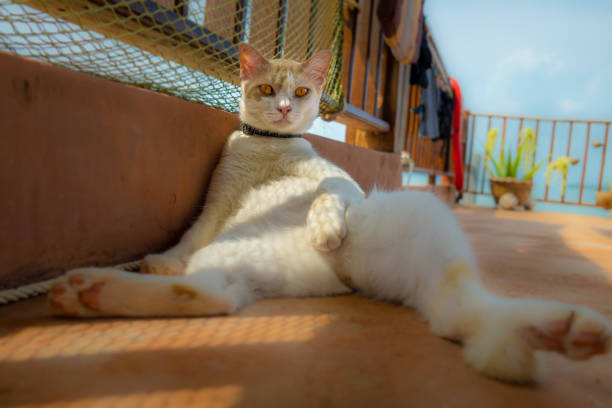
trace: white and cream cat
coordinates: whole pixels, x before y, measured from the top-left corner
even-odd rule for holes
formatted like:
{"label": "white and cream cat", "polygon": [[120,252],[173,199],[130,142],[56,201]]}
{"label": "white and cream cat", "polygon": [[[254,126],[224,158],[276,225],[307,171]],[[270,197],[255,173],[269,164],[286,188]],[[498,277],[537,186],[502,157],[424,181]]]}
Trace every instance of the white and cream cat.
{"label": "white and cream cat", "polygon": [[502,298],[488,292],[479,281],[475,261],[451,212],[432,195],[418,192],[372,192],[368,197],[344,171],[317,155],[307,141],[297,136],[306,130],[315,118],[331,54],[323,51],[304,63],[287,60],[266,60],[252,46],[240,45],[242,92],[240,111],[243,129],[230,135],[213,176],[203,212],[177,245],[163,254],[146,256],[139,274],[104,268],[76,269],[57,279],[50,292],[49,303],[55,314],[74,316],[157,316],[230,314],[261,297],[337,295],[356,291],[364,295],[399,303],[415,309],[430,322],[433,333],[462,342],[465,360],[478,371],[498,379],[521,382],[533,380],[538,368],[536,350],[556,351],[572,359],[585,359],[609,350],[611,325],[604,317],[588,308],[547,301]]}

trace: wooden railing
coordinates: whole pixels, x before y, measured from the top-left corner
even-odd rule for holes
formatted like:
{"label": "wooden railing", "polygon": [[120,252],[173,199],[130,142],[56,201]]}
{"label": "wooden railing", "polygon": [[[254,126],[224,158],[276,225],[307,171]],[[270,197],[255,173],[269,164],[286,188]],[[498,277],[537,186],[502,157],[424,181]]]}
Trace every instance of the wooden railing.
{"label": "wooden railing", "polygon": [[396,92],[393,88],[393,77],[397,75],[397,66],[388,47],[384,43],[383,34],[376,13],[379,0],[345,1],[344,21],[343,70],[342,81],[345,98],[345,111],[334,118],[347,125],[346,142],[366,147],[386,151],[395,151],[391,134],[394,119],[391,110]]}
{"label": "wooden railing", "polygon": [[[535,155],[535,163],[543,162],[542,169],[534,176],[534,189],[532,195],[537,201],[588,206],[595,206],[595,193],[602,190],[612,176],[610,152],[607,148],[609,137],[611,121],[570,119],[554,119],[550,118],[472,113],[467,112],[469,124],[467,147],[465,151],[466,175],[465,193],[489,195],[488,175],[484,168],[483,155],[487,132],[492,128],[499,128],[501,140],[507,149],[517,145],[522,130],[530,126],[537,134],[537,145]],[[570,166],[566,191],[561,194],[559,181],[553,174],[550,185],[546,183],[546,166],[558,157],[570,157],[575,164]]]}
{"label": "wooden railing", "polygon": [[[346,98],[345,111],[334,119],[347,125],[346,142],[373,149],[398,153],[403,151],[409,154],[417,171],[432,174],[442,174],[453,177],[449,168],[450,144],[443,141],[435,141],[419,135],[419,117],[413,110],[420,105],[421,88],[417,85],[410,85],[410,65],[402,64],[395,60],[389,48],[384,41],[382,28],[375,13],[380,0],[345,1],[344,55],[343,64],[343,87]],[[448,83],[448,76],[427,25],[425,29],[434,63]]]}

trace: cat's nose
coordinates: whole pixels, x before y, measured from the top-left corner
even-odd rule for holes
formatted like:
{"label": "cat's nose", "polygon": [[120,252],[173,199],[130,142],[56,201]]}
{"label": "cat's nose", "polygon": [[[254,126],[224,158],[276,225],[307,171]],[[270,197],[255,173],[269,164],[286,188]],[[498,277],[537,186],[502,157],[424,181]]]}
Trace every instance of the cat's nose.
{"label": "cat's nose", "polygon": [[277,105],[277,110],[282,113],[283,117],[285,117],[289,111],[290,112],[292,110],[291,106],[279,105],[278,107]]}

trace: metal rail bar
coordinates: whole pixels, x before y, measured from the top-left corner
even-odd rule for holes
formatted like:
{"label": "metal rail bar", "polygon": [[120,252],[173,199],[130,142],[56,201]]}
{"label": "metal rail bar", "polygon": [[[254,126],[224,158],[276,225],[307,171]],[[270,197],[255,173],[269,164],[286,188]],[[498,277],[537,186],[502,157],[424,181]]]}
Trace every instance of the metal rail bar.
{"label": "metal rail bar", "polygon": [[591,127],[591,123],[588,123],[587,127],[587,131],[585,147],[583,160],[583,164],[581,180],[579,196],[579,204],[583,203],[582,202],[584,186],[584,182],[585,178],[588,155]]}
{"label": "metal rail bar", "polygon": [[608,140],[610,124],[607,124],[604,139],[602,157],[600,168],[599,180],[598,185],[598,191],[601,191],[602,187],[603,175],[606,159],[606,156]]}

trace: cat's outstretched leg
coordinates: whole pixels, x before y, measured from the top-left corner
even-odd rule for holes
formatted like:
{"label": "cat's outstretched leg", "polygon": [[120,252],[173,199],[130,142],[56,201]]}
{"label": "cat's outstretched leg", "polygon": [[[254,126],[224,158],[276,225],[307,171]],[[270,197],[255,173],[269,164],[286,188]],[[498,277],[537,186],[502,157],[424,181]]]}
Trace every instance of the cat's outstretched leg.
{"label": "cat's outstretched leg", "polygon": [[344,268],[349,274],[354,287],[367,295],[398,302],[417,309],[430,323],[431,330],[437,335],[463,342],[465,360],[479,372],[504,381],[527,382],[536,378],[538,373],[537,351],[554,351],[573,359],[583,359],[609,351],[612,339],[612,325],[605,317],[585,307],[549,301],[503,298],[490,293],[481,285],[474,260],[462,232],[447,207],[430,194],[415,192],[396,192],[392,193],[375,193],[359,204],[349,208],[347,212],[348,233],[340,252]]}
{"label": "cat's outstretched leg", "polygon": [[571,359],[582,360],[608,351],[611,343],[612,326],[606,318],[591,309],[557,302],[526,299],[508,299],[495,296],[487,292],[480,284],[468,265],[462,263],[446,268],[441,279],[435,286],[430,294],[431,298],[424,310],[429,318],[432,331],[441,336],[462,341],[464,358],[476,370],[492,377],[511,382],[530,382],[538,376],[540,366],[535,351],[548,351],[557,352]]}
{"label": "cat's outstretched leg", "polygon": [[243,279],[238,275],[229,274],[222,269],[209,269],[204,273],[187,276],[165,276],[137,274],[109,268],[84,268],[70,271],[55,281],[48,296],[48,302],[53,314],[80,317],[111,316],[173,316],[229,314],[253,300],[253,294]]}

